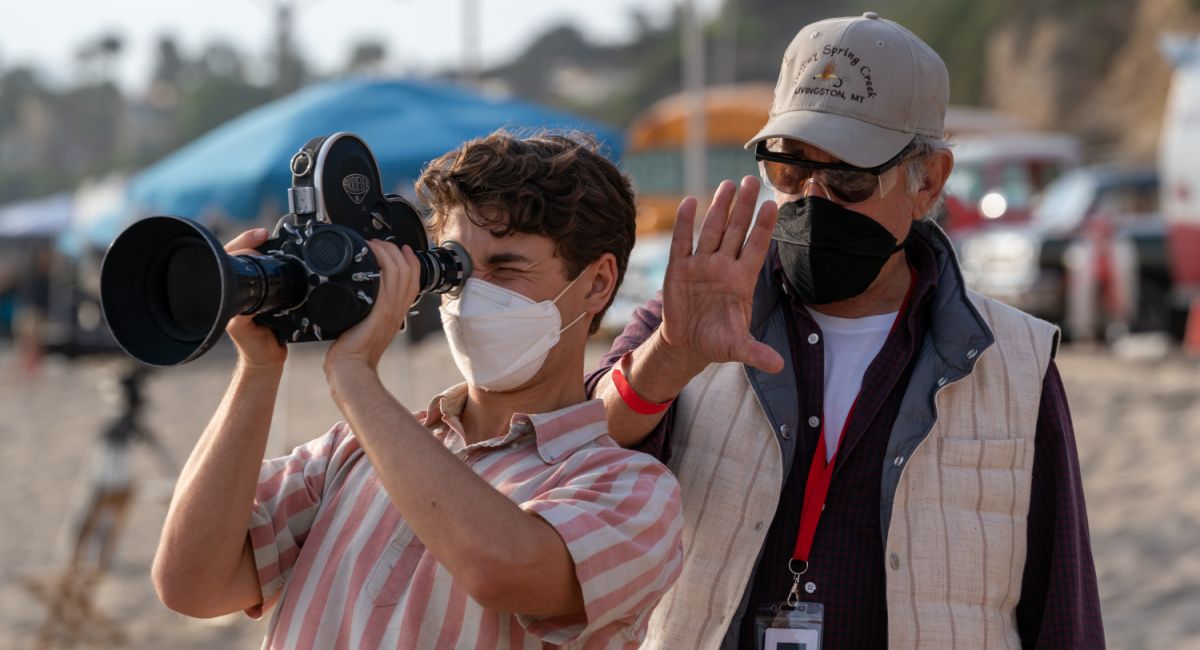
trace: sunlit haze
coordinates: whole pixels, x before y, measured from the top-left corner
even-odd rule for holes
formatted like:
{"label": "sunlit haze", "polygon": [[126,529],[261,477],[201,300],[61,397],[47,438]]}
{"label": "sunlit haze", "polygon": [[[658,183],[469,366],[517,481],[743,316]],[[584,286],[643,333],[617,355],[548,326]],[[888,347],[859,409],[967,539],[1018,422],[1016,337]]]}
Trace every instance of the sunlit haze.
{"label": "sunlit haze", "polygon": [[[678,0],[604,0],[600,2],[577,2],[565,0],[444,0],[293,0],[296,48],[316,73],[328,73],[344,66],[355,43],[368,39],[384,41],[387,48],[386,70],[390,72],[419,74],[460,67],[463,56],[462,6],[476,5],[481,13],[479,54],[483,68],[506,62],[546,29],[563,23],[575,25],[590,39],[604,43],[625,41],[633,29],[632,12],[641,10],[655,25],[664,22]],[[137,91],[149,77],[159,36],[172,35],[184,52],[197,53],[209,43],[223,40],[263,65],[273,47],[277,0],[108,0],[104,2],[23,2],[11,0],[4,3],[0,29],[0,64],[7,68],[26,63],[41,71],[51,83],[69,83],[76,72],[75,53],[102,34],[117,34],[124,38],[124,47],[115,64],[114,75],[127,90]],[[698,0],[697,5],[708,14],[719,5],[715,0]]]}

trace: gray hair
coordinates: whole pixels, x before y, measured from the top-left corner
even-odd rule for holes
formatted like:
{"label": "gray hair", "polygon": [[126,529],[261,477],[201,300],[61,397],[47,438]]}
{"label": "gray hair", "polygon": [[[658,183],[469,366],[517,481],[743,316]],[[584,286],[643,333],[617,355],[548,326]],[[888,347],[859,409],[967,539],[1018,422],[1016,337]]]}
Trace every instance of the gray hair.
{"label": "gray hair", "polygon": [[[909,145],[904,149],[905,157],[904,163],[907,169],[907,180],[906,191],[909,196],[914,196],[926,182],[928,178],[925,162],[927,157],[936,152],[950,149],[951,145],[946,139],[942,137],[917,134]],[[924,218],[939,214],[944,207],[945,197],[944,186]]]}
{"label": "gray hair", "polygon": [[904,157],[904,163],[907,168],[907,183],[906,192],[911,196],[916,194],[927,181],[927,174],[925,166],[925,158],[938,151],[950,150],[950,144],[942,137],[917,134],[909,145],[905,146]]}

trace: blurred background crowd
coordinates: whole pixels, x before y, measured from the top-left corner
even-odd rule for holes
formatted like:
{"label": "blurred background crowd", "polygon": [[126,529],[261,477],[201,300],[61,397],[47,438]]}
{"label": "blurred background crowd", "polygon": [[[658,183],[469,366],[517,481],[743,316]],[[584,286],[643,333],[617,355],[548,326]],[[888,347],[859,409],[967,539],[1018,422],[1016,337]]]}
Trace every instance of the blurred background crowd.
{"label": "blurred background crowd", "polygon": [[[460,0],[435,10],[408,2],[289,0],[225,0],[176,6],[125,0],[67,44],[68,56],[50,60],[17,32],[63,40],[53,24],[70,17],[70,8],[37,6],[0,20],[0,441],[9,452],[0,456],[0,647],[71,647],[77,643],[137,647],[250,647],[262,636],[262,625],[237,616],[206,623],[179,618],[157,603],[147,573],[173,477],[218,400],[231,363],[229,346],[187,367],[153,374],[126,364],[107,334],[98,300],[98,265],[111,238],[139,217],[170,213],[198,220],[224,239],[252,226],[272,226],[287,208],[288,159],[309,138],[337,131],[357,132],[372,146],[390,190],[412,198],[412,182],[425,162],[467,139],[501,128],[578,128],[596,133],[637,190],[639,235],[624,286],[606,319],[594,356],[661,285],[675,208],[684,195],[708,196],[722,179],[758,173],[752,155],[741,148],[766,120],[782,52],[800,27],[819,18],[875,11],[908,27],[940,53],[950,69],[952,106],[946,121],[956,163],[938,220],[955,241],[970,286],[1062,326],[1066,343],[1059,362],[1073,407],[1108,637],[1113,647],[1200,647],[1200,553],[1200,492],[1191,478],[1200,454],[1200,145],[1200,0],[809,0],[665,0],[596,4]],[[318,434],[338,416],[324,390],[318,346],[294,350],[272,434],[275,453]],[[435,311],[426,303],[388,362],[396,393],[412,408],[455,380]],[[220,16],[213,32],[178,15],[189,8]],[[425,38],[437,38],[436,55],[420,51]],[[339,21],[360,25],[337,33]]]}

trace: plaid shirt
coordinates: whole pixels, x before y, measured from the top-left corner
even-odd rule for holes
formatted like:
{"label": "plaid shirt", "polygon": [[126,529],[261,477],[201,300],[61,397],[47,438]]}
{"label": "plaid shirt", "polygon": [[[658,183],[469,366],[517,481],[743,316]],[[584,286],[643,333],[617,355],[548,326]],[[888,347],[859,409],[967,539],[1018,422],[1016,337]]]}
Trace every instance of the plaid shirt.
{"label": "plaid shirt", "polygon": [[545,414],[514,414],[508,435],[465,445],[460,417],[466,398],[465,384],[435,397],[428,411],[416,415],[451,452],[527,512],[540,517],[556,529],[572,558],[586,608],[582,614],[541,619],[481,608],[423,544],[393,505],[356,437],[344,422],[283,458],[263,461],[249,530],[264,603],[245,612],[255,618],[278,601],[263,648],[541,648],[548,644],[585,648],[636,648],[643,639],[651,610],[680,574],[682,519],[677,481],[663,465],[647,455],[622,449],[608,436],[603,403],[593,400]]}
{"label": "plaid shirt", "polygon": [[[912,301],[863,377],[862,388],[835,462],[835,471],[815,538],[806,579],[820,585],[820,593],[811,598],[825,606],[824,648],[881,648],[887,645],[887,614],[883,536],[880,526],[880,483],[888,439],[930,321],[932,300],[937,289],[937,265],[927,244],[914,236],[905,250],[917,276]],[[1036,435],[1028,525],[1027,554],[1021,597],[1016,610],[1018,632],[1025,647],[1099,648],[1105,645],[1076,445],[1065,393],[1057,368],[1052,362],[1044,378]],[[820,429],[799,427],[795,458],[754,574],[750,607],[741,624],[741,648],[754,648],[754,608],[783,600],[791,586],[791,575],[786,567],[794,548],[809,465],[816,449]],[[810,345],[809,335],[820,331],[800,300],[788,290],[776,257],[772,262],[790,303],[790,345],[797,376],[799,413],[803,422],[809,415],[823,416],[824,390],[823,336]],[[623,354],[644,342],[661,322],[661,302],[657,299],[639,310],[588,381],[589,390]],[[670,455],[671,411],[643,444],[642,450],[666,460]]]}

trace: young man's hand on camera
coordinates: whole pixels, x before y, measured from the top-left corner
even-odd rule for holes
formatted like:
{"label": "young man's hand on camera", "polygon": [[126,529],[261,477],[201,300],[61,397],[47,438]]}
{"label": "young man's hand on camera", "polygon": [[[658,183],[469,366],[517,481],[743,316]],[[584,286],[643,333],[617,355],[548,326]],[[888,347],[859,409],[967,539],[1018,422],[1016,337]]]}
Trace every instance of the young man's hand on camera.
{"label": "young man's hand on camera", "polygon": [[375,371],[384,352],[402,329],[407,313],[417,298],[420,267],[415,255],[409,246],[398,247],[388,242],[373,240],[367,242],[380,265],[381,279],[379,291],[368,317],[340,335],[327,351],[324,366],[327,378],[332,387],[337,373],[341,370],[353,368]]}
{"label": "young man's hand on camera", "polygon": [[[275,333],[269,329],[252,321],[254,316],[238,315],[230,319],[225,329],[239,351],[239,365],[243,370],[254,371],[263,370],[276,372],[281,371],[287,356],[287,347],[279,343]],[[269,232],[264,228],[257,228],[243,232],[225,245],[225,251],[231,255],[259,255],[255,248],[263,244],[269,237]]]}

